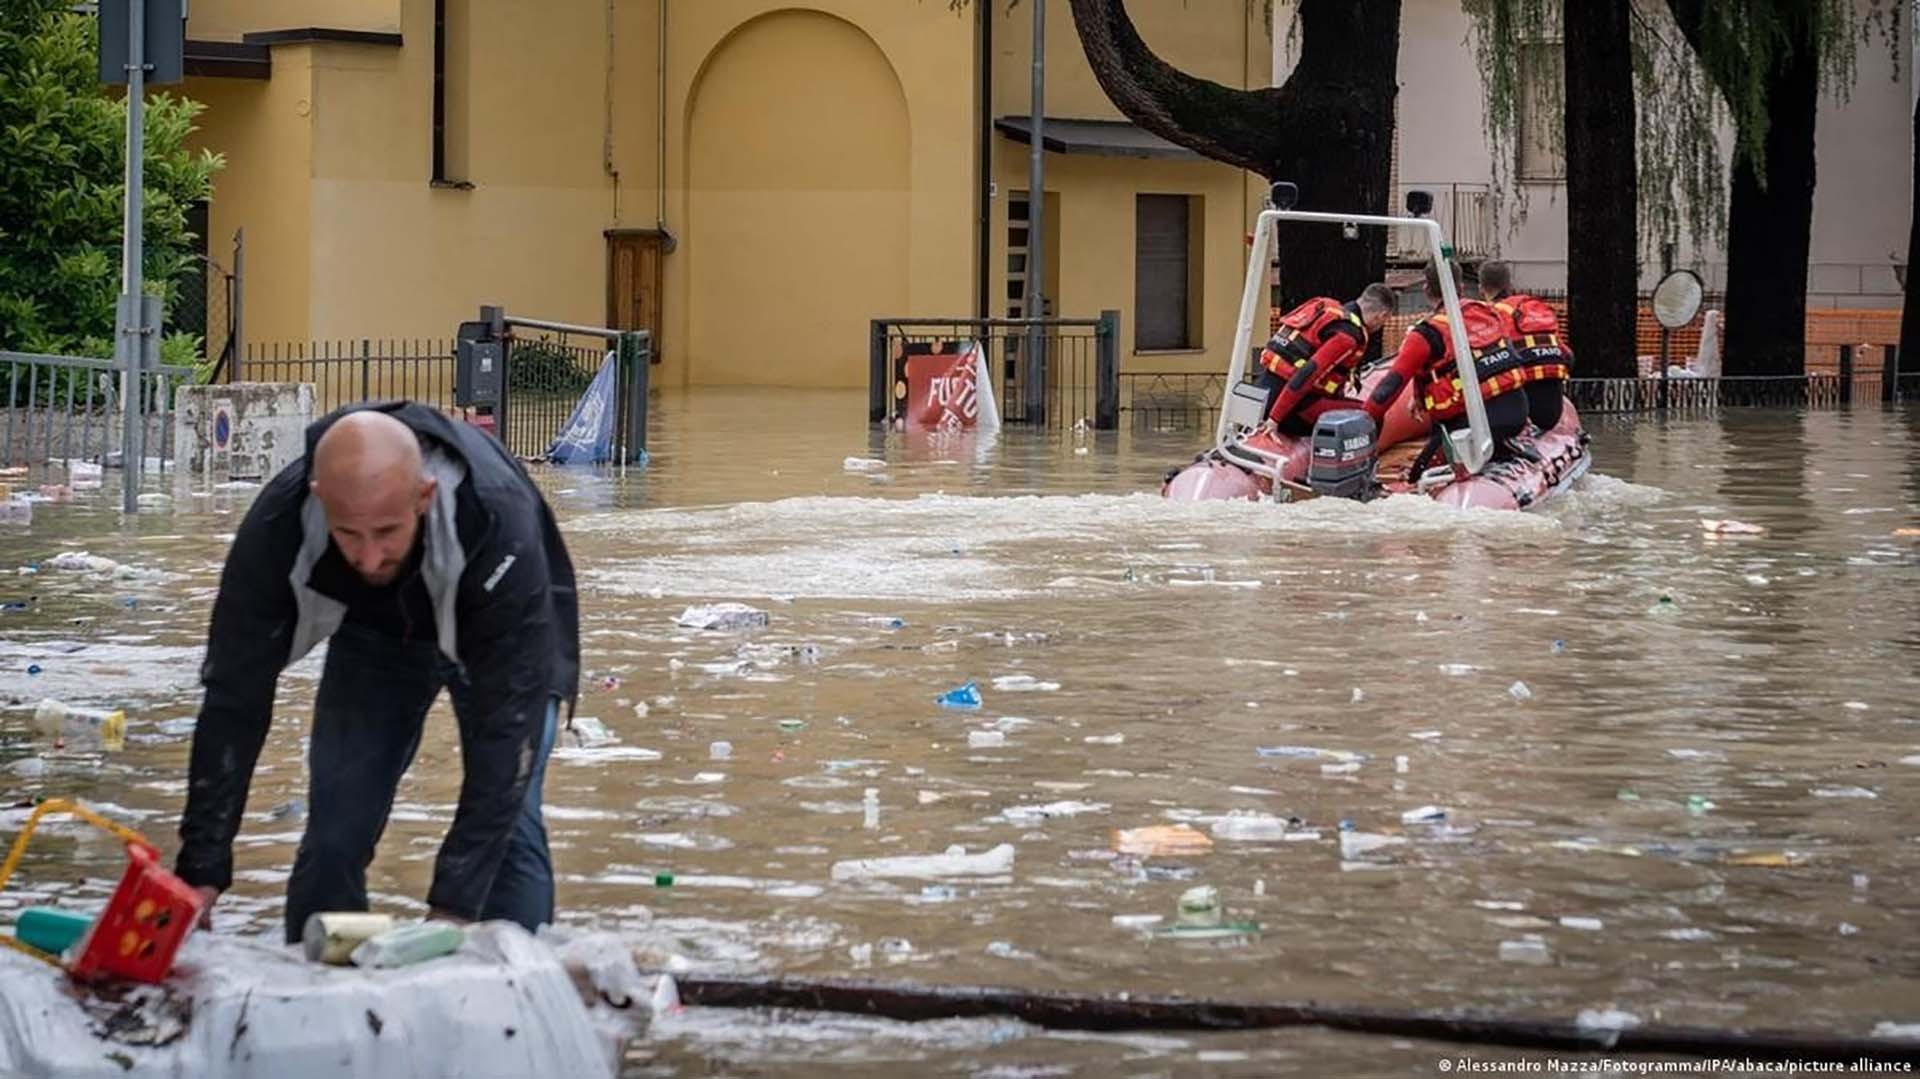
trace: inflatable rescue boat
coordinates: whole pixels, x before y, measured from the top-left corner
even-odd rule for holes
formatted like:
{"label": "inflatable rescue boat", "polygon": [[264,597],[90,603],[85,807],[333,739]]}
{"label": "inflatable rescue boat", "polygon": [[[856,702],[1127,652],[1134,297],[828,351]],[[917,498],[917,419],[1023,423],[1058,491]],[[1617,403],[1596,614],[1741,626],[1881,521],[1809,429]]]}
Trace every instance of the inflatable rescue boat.
{"label": "inflatable rescue boat", "polygon": [[[1432,204],[1418,191],[1408,193],[1409,218],[1292,211],[1293,184],[1274,184],[1273,207],[1259,214],[1214,446],[1188,464],[1170,471],[1162,487],[1163,497],[1178,501],[1237,499],[1287,501],[1326,496],[1363,500],[1399,493],[1419,493],[1451,506],[1509,510],[1536,509],[1566,490],[1592,467],[1589,439],[1570,400],[1552,431],[1531,430],[1503,446],[1494,446],[1480,394],[1466,394],[1467,426],[1442,440],[1440,463],[1413,477],[1407,470],[1429,438],[1431,421],[1413,408],[1413,386],[1404,388],[1379,427],[1362,411],[1337,411],[1321,416],[1310,437],[1296,437],[1262,429],[1269,391],[1248,379],[1254,319],[1264,311],[1267,259],[1273,250],[1274,226],[1280,220],[1409,228],[1425,235],[1439,274],[1456,355],[1470,355],[1441,225],[1425,214]],[[1387,371],[1383,363],[1360,375],[1357,397],[1370,393]]]}

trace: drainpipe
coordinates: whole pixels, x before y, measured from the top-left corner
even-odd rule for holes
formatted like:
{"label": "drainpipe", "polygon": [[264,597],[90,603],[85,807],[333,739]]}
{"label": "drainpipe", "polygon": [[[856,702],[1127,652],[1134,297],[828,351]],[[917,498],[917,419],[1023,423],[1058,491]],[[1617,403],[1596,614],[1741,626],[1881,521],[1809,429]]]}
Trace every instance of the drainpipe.
{"label": "drainpipe", "polygon": [[614,139],[615,12],[615,0],[607,0],[605,7],[606,56],[604,84],[603,171],[613,182],[612,224],[617,228],[620,223],[620,174],[615,164]]}
{"label": "drainpipe", "polygon": [[992,296],[991,237],[993,189],[993,6],[992,0],[977,0],[975,6],[979,29],[977,39],[980,56],[978,67],[979,89],[978,114],[978,184],[976,317],[982,319],[992,318]]}
{"label": "drainpipe", "polygon": [[657,160],[658,164],[656,226],[665,238],[663,251],[671,251],[673,244],[666,228],[667,136],[667,64],[668,0],[659,0],[657,72],[658,76],[657,99]]}

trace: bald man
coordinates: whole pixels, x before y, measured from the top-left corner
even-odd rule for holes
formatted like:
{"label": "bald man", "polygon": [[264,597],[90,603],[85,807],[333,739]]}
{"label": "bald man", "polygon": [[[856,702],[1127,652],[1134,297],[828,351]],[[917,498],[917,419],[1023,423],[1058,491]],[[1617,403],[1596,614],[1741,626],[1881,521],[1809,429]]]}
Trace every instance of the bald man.
{"label": "bald man", "polygon": [[508,919],[531,930],[553,918],[553,877],[541,810],[542,779],[562,701],[571,709],[578,692],[578,614],[572,565],[549,508],[517,462],[494,440],[421,404],[398,402],[336,411],[307,429],[306,454],[265,486],[234,537],[214,606],[202,679],[205,695],[194,737],[176,873],[211,902],[232,883],[232,846],[272,713],[278,673],[329,640],[310,727],[308,819],[287,886],[286,939],[297,942],[311,913],[367,909],[366,876],[401,778],[413,760],[429,708],[444,686],[456,712],[463,774],[457,810],[439,852],[426,902],[435,916],[463,920]]}

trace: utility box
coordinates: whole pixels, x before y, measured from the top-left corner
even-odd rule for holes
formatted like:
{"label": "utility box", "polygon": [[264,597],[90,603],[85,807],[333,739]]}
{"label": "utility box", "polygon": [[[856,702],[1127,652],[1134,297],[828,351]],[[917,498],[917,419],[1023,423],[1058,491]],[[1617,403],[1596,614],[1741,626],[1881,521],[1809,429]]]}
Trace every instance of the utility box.
{"label": "utility box", "polygon": [[505,364],[505,342],[493,333],[491,325],[485,321],[461,322],[456,341],[455,404],[462,407],[492,406],[500,404]]}

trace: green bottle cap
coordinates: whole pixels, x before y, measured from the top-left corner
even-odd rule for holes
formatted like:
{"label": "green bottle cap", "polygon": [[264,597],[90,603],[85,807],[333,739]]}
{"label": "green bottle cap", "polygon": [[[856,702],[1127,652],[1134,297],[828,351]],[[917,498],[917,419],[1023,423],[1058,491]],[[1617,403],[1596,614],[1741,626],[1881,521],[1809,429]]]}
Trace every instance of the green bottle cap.
{"label": "green bottle cap", "polygon": [[655,874],[654,881],[656,887],[671,887],[674,882],[674,875],[670,872],[661,872]]}

